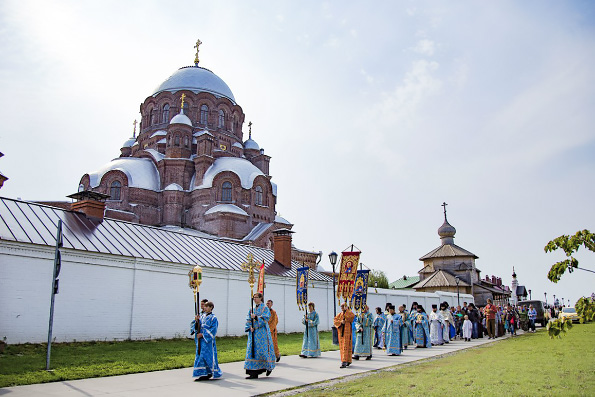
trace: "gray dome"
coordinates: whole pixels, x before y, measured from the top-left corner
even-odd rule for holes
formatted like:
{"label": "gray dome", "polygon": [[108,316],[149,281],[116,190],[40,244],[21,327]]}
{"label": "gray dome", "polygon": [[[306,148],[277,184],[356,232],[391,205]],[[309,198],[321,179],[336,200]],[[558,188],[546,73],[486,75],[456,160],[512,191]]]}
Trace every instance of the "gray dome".
{"label": "gray dome", "polygon": [[185,115],[183,113],[178,114],[171,119],[170,124],[184,124],[189,126],[192,127],[192,123],[190,119]]}
{"label": "gray dome", "polygon": [[187,66],[179,69],[168,78],[164,82],[160,84],[152,95],[154,96],[164,91],[176,92],[182,90],[188,90],[195,93],[202,92],[207,92],[219,97],[226,97],[235,104],[235,99],[228,85],[220,78],[208,69],[196,66]]}
{"label": "gray dome", "polygon": [[244,142],[244,148],[247,150],[251,149],[254,150],[260,150],[260,149],[259,145],[252,139],[250,138]]}
{"label": "gray dome", "polygon": [[438,233],[441,238],[444,237],[453,237],[456,233],[456,229],[445,220],[445,221],[442,226],[438,229]]}
{"label": "gray dome", "polygon": [[136,138],[129,138],[122,146],[122,148],[125,148],[132,147],[136,141]]}

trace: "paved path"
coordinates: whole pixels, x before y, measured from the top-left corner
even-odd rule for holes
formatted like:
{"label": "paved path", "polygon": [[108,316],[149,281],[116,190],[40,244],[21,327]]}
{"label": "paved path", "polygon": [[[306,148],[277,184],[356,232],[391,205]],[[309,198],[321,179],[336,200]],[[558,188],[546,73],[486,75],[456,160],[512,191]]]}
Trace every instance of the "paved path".
{"label": "paved path", "polygon": [[199,393],[210,396],[250,396],[282,390],[369,371],[432,357],[492,342],[486,338],[469,342],[457,341],[427,349],[409,349],[399,356],[387,356],[380,350],[375,350],[373,359],[368,361],[364,360],[354,361],[352,365],[345,369],[340,369],[339,351],[324,352],[320,358],[312,359],[303,359],[298,356],[283,356],[275,369],[269,377],[263,375],[257,380],[246,380],[242,362],[221,364],[223,375],[222,379],[198,382],[193,381],[190,368],[69,381],[4,388],[0,388],[0,396],[12,397],[31,396],[70,396],[151,397],[192,395]]}

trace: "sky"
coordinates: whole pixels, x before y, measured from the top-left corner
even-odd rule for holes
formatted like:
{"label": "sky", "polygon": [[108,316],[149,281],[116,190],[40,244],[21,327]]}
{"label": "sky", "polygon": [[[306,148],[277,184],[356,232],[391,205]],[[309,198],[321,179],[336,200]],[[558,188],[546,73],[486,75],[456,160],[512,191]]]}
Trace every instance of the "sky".
{"label": "sky", "polygon": [[[77,190],[80,178],[118,156],[121,145],[130,137],[142,103],[158,85],[180,67],[193,65],[195,40],[201,39],[200,63],[226,81],[246,116],[243,130],[247,140],[247,121],[253,121],[253,138],[271,157],[270,173],[278,187],[277,213],[295,224],[293,242],[298,248],[325,253],[321,265],[330,270],[327,254],[354,245],[362,251],[361,260],[368,268],[385,271],[390,281],[417,274],[423,263],[418,259],[441,244],[437,232],[444,220],[441,204],[447,202],[448,220],[457,230],[454,243],[478,256],[476,267],[485,275],[496,275],[509,285],[514,266],[520,283],[532,291],[532,298],[556,297],[573,301],[595,291],[595,274],[578,270],[554,284],[545,277],[552,264],[565,258],[563,252],[545,253],[543,248],[552,238],[584,229],[595,230],[595,5],[588,1],[509,1],[487,2],[457,1],[377,1],[372,4],[358,1],[301,2],[285,1],[57,1],[5,0],[0,3],[0,147],[0,171],[9,178],[0,195],[27,200],[61,200]],[[577,257],[581,267],[595,270],[595,253],[580,249]]]}

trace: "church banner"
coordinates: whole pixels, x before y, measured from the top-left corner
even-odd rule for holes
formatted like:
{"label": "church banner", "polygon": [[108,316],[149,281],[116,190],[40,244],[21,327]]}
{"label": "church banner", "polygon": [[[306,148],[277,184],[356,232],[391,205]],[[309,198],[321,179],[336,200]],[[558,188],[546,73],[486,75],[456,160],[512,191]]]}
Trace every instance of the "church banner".
{"label": "church banner", "polygon": [[337,297],[339,300],[343,299],[347,303],[352,297],[357,269],[361,252],[342,252],[339,279],[337,290]]}
{"label": "church banner", "polygon": [[353,293],[351,300],[351,306],[356,312],[361,312],[366,304],[367,298],[368,285],[369,275],[370,270],[358,270],[357,273]]}
{"label": "church banner", "polygon": [[257,292],[258,292],[264,295],[265,284],[264,280],[265,276],[265,264],[264,259],[263,261],[259,268],[259,275],[257,287]]}
{"label": "church banner", "polygon": [[307,291],[308,285],[309,267],[305,266],[297,269],[296,284],[296,293],[297,303],[299,310],[306,310],[308,301]]}

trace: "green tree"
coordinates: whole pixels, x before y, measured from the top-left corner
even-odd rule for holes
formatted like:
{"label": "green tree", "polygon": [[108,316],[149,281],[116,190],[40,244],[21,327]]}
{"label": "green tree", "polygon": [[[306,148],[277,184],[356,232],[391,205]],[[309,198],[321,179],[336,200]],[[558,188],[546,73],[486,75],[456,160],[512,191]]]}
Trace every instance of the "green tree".
{"label": "green tree", "polygon": [[581,316],[581,323],[595,320],[595,300],[591,297],[581,297],[575,304],[575,308],[579,316]]}
{"label": "green tree", "polygon": [[386,275],[383,271],[377,270],[371,270],[369,276],[368,286],[370,287],[374,287],[375,285],[375,281],[379,282],[378,283],[378,288],[383,288],[388,289],[389,287],[389,283],[388,279]]}
{"label": "green tree", "polygon": [[552,240],[544,247],[545,252],[551,252],[561,248],[565,252],[567,259],[558,262],[553,265],[549,271],[547,276],[550,281],[557,283],[561,277],[567,270],[571,273],[576,268],[578,268],[579,261],[572,256],[582,246],[595,253],[595,234],[585,229],[586,230],[579,231],[573,236],[563,235]]}

